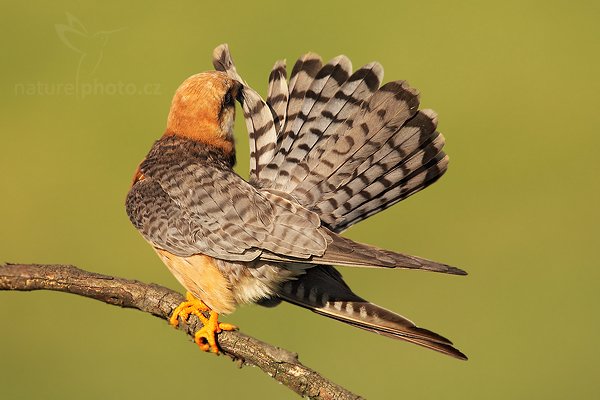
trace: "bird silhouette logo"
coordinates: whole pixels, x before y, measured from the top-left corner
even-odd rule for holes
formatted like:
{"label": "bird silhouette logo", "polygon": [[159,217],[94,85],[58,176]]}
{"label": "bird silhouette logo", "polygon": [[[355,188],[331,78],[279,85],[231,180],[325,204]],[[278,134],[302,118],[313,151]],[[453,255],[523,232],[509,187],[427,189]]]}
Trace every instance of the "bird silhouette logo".
{"label": "bird silhouette logo", "polygon": [[111,35],[117,32],[124,30],[126,28],[121,28],[110,30],[100,31],[93,33],[89,32],[80,20],[71,14],[66,12],[67,20],[67,24],[56,24],[55,27],[57,33],[62,42],[68,47],[80,55],[76,73],[76,84],[78,88],[81,79],[90,77],[95,73],[103,58],[105,48]]}

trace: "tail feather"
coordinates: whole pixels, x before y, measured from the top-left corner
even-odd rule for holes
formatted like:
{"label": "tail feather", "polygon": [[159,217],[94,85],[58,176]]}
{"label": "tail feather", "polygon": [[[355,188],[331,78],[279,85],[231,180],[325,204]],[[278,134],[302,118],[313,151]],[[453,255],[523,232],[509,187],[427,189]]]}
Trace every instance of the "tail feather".
{"label": "tail feather", "polygon": [[[321,157],[326,149],[320,145],[327,140],[339,129],[347,129],[352,123],[352,117],[357,114],[365,102],[378,88],[383,75],[383,69],[379,64],[374,62],[366,65],[356,71],[342,84],[337,89],[333,83],[327,93],[324,89],[320,97],[321,103],[314,106],[300,130],[298,135],[303,138],[296,142],[288,158],[293,161],[287,182],[277,179],[277,184],[289,192],[293,192],[297,186],[301,184],[311,171],[304,166],[307,159],[311,157]],[[337,84],[336,78],[332,80]]]}
{"label": "tail feather", "polygon": [[418,105],[418,98],[415,92],[402,82],[391,82],[379,89],[363,106],[361,111],[353,117],[352,127],[347,129],[343,126],[327,140],[321,143],[322,155],[317,159],[318,150],[311,154],[294,171],[303,181],[295,188],[294,192],[299,194],[307,206],[311,206],[318,202],[327,194],[345,189],[341,184],[351,176],[361,164],[382,147],[395,132],[410,118],[416,113]]}
{"label": "tail feather", "polygon": [[455,348],[451,345],[442,343],[437,343],[421,339],[418,339],[404,336],[404,337],[393,334],[388,333],[374,330],[360,326],[354,325],[362,329],[368,330],[379,334],[388,337],[395,339],[399,339],[422,346],[429,349],[434,350],[447,355],[463,360],[468,360],[467,356]]}
{"label": "tail feather", "polygon": [[271,110],[274,120],[276,132],[279,133],[285,121],[287,113],[287,108],[289,97],[289,92],[287,80],[286,64],[285,60],[278,60],[275,64],[269,76],[269,82],[267,98],[267,103]]}
{"label": "tail feather", "polygon": [[[444,137],[436,132],[428,142],[423,143],[422,147],[407,157],[396,166],[390,168],[387,172],[382,174],[377,171],[368,170],[345,185],[345,190],[341,192],[341,196],[336,192],[331,198],[341,205],[328,214],[317,205],[317,209],[321,210],[322,220],[338,229],[342,227],[347,228],[350,221],[355,224],[356,220],[348,221],[346,216],[353,213],[364,216],[364,205],[376,199],[372,204],[383,205],[379,202],[382,198],[388,200],[385,196],[393,193],[395,187],[401,188],[400,190],[408,191],[415,185],[421,186],[422,171],[437,168],[435,166],[445,155],[441,150],[444,143]],[[363,207],[358,213],[355,211]],[[358,195],[352,195],[348,193],[355,193]],[[386,202],[386,206],[392,205]]]}
{"label": "tail feather", "polygon": [[286,187],[292,176],[291,172],[304,157],[311,144],[320,136],[320,132],[311,128],[327,104],[346,82],[352,70],[351,60],[344,56],[338,56],[329,62],[318,72],[306,93],[301,109],[292,126],[293,138],[280,148],[288,154],[279,166],[276,180],[278,187]]}
{"label": "tail feather", "polygon": [[[367,170],[343,185],[346,188],[342,191],[336,191],[323,198],[315,207],[323,217],[322,220],[333,226],[338,226],[339,223],[334,222],[339,216],[347,214],[361,205],[383,193],[389,191],[394,184],[398,185],[405,184],[422,165],[426,165],[439,154],[443,140],[443,136],[437,136],[432,142],[423,144],[425,148],[421,149],[396,166],[390,167],[387,171],[382,173],[380,167],[372,166]],[[381,164],[386,164],[388,160],[384,159]]]}
{"label": "tail feather", "polygon": [[[286,118],[278,133],[276,142],[276,151],[273,156],[269,161],[265,169],[251,176],[257,182],[269,182],[274,183],[275,179],[279,172],[279,166],[284,162],[296,135],[293,129],[294,124],[302,109],[309,88],[322,66],[322,61],[320,57],[313,53],[307,53],[300,58],[295,64],[292,70],[288,86],[289,94],[286,112]],[[248,118],[254,118],[251,114]]]}
{"label": "tail feather", "polygon": [[315,77],[305,95],[304,101],[302,105],[300,113],[294,122],[292,129],[298,134],[294,141],[299,143],[303,133],[302,127],[308,122],[311,115],[315,116],[319,114],[315,111],[321,110],[331,97],[336,94],[347,80],[352,71],[352,66],[351,61],[345,56],[341,55],[334,58],[321,68]]}
{"label": "tail feather", "polygon": [[[406,157],[422,146],[424,142],[428,140],[431,135],[434,134],[437,127],[437,114],[432,110],[427,109],[423,110],[419,110],[414,117],[409,120],[396,132],[371,156],[364,160],[362,164],[357,168],[353,178],[357,175],[362,173],[367,169],[371,167],[378,167],[385,171],[400,163]],[[397,158],[390,161],[389,156]],[[384,165],[378,165],[381,161]],[[397,164],[393,163],[397,159]]]}
{"label": "tail feather", "polygon": [[[408,135],[400,134],[395,136],[406,138],[400,143],[392,143],[392,137],[376,152],[355,169],[353,173],[337,187],[324,194],[314,207],[329,228],[339,232],[339,226],[343,224],[341,218],[361,205],[399,185],[407,186],[411,176],[440,153],[444,143],[444,137],[436,131],[427,132],[408,126],[401,129],[407,131]],[[425,114],[420,113],[414,118],[419,118]]]}
{"label": "tail feather", "polygon": [[275,152],[277,137],[277,133],[271,109],[257,92],[246,84],[237,71],[227,45],[223,43],[213,51],[213,64],[216,70],[223,71],[243,85],[243,89],[242,93],[243,99],[242,105],[249,136],[250,153],[250,177],[257,176],[260,172],[274,156]]}
{"label": "tail feather", "polygon": [[285,283],[277,295],[284,300],[309,309],[315,312],[351,325],[395,339],[399,339],[414,343],[460,359],[468,359],[465,355],[453,347],[450,340],[432,331],[418,327],[411,321],[400,315],[369,302],[353,293],[343,280],[339,272],[332,267],[322,265],[308,270],[298,280]]}
{"label": "tail feather", "polygon": [[393,205],[430,185],[439,179],[447,169],[448,161],[448,156],[441,152],[426,164],[420,167],[404,180],[389,188],[385,191],[374,197],[343,215],[339,217],[333,225],[337,232],[343,231],[350,226],[367,218]]}

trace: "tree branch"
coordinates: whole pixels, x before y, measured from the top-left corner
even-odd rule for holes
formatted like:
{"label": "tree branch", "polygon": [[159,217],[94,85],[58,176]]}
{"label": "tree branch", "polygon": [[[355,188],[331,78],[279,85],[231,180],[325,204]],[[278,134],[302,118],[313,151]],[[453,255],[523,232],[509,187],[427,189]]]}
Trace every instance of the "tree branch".
{"label": "tree branch", "polygon": [[[0,290],[30,291],[35,290],[52,290],[76,294],[102,301],[106,303],[128,308],[134,308],[164,319],[168,319],[173,310],[184,300],[181,294],[161,286],[84,271],[73,266],[65,265],[5,264],[0,266]],[[245,364],[255,365],[276,380],[300,395],[311,399],[344,400],[350,399],[355,400],[361,397],[328,380],[315,371],[308,368],[299,362],[297,354],[271,345],[237,331],[229,332],[225,331],[219,334],[218,341],[223,353],[229,356],[241,366]],[[195,333],[202,325],[195,316],[190,316],[189,324],[180,324],[179,328],[193,338]]]}

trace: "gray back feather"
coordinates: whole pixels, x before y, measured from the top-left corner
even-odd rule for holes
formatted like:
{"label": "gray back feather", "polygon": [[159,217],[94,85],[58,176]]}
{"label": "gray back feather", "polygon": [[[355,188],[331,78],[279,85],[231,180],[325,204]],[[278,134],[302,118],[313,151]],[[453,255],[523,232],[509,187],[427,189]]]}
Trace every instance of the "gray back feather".
{"label": "gray back feather", "polygon": [[319,216],[296,203],[274,193],[258,190],[233,172],[221,153],[206,144],[170,135],[156,142],[140,166],[144,179],[137,181],[128,194],[126,205],[127,212],[132,222],[145,238],[156,247],[180,256],[188,256],[201,253],[216,258],[231,261],[253,261],[264,251],[299,259],[305,259],[325,252],[329,238],[321,229]]}

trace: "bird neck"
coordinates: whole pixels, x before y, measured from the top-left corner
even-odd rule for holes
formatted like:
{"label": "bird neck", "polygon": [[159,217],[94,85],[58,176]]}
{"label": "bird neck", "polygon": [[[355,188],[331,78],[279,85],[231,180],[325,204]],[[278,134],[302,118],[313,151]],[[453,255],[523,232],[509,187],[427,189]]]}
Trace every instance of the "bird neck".
{"label": "bird neck", "polygon": [[[228,167],[233,168],[236,162],[235,156],[235,152],[225,153],[221,148],[207,144],[202,141],[196,140],[180,135],[173,135],[165,134],[158,140],[154,144],[151,150],[145,160],[140,167],[140,171],[143,176],[144,170],[144,162],[151,160],[167,158],[180,162],[186,159],[199,161],[207,161],[211,163],[217,163]],[[137,173],[134,180],[138,178]]]}
{"label": "bird neck", "polygon": [[235,149],[234,142],[231,140],[225,139],[219,136],[211,127],[199,126],[192,127],[188,126],[187,129],[167,129],[163,135],[163,139],[165,137],[174,136],[183,138],[202,143],[220,150],[228,157],[235,154]]}

